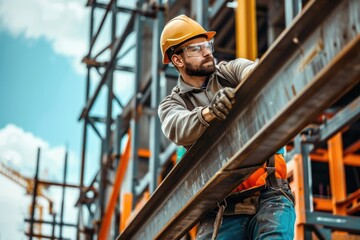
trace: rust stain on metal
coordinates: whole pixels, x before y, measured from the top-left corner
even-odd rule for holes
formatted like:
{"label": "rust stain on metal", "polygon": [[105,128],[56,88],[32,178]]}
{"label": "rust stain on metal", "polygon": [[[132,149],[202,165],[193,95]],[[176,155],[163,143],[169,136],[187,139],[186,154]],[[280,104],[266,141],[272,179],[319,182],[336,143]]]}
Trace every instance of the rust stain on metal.
{"label": "rust stain on metal", "polygon": [[300,68],[300,72],[302,72],[305,68],[306,66],[310,64],[315,57],[321,52],[322,52],[324,48],[324,44],[322,39],[319,39],[316,43],[315,47],[311,50],[305,58],[301,61]]}
{"label": "rust stain on metal", "polygon": [[291,85],[292,92],[295,97],[296,94],[296,90],[294,86],[295,85]]}
{"label": "rust stain on metal", "polygon": [[288,99],[292,99],[291,98],[288,91],[286,87],[284,87],[284,91],[286,95],[287,100]]}

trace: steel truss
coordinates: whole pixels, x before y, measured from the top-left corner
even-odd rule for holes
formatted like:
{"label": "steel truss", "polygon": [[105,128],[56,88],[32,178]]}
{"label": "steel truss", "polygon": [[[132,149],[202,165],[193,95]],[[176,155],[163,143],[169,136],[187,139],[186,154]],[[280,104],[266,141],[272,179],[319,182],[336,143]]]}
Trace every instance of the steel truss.
{"label": "steel truss", "polygon": [[262,165],[271,154],[284,145],[321,112],[331,105],[337,99],[359,83],[360,42],[358,13],[360,9],[360,5],[356,0],[331,2],[318,0],[310,2],[293,24],[281,36],[260,61],[259,65],[253,72],[236,90],[236,105],[226,121],[214,123],[192,147],[151,197],[147,203],[117,239],[177,239],[194,226],[201,216],[212,208],[258,167]]}
{"label": "steel truss", "polygon": [[[336,239],[332,232],[340,231],[343,238],[349,235],[344,235],[344,232],[360,234],[360,228],[357,223],[360,219],[359,216],[353,215],[360,210],[360,205],[358,201],[360,194],[359,189],[348,194],[346,185],[350,185],[351,183],[346,184],[345,179],[345,165],[356,167],[360,166],[359,161],[345,160],[347,158],[354,158],[359,147],[358,140],[350,144],[345,152],[341,139],[342,132],[347,132],[344,129],[359,121],[360,113],[360,98],[358,97],[351,102],[329,119],[325,119],[321,125],[311,125],[294,139],[294,149],[290,154],[291,161],[289,172],[289,176],[292,180],[292,188],[296,190],[296,206],[298,214],[296,239],[311,239],[314,232],[319,239]],[[317,173],[313,173],[311,162],[320,161],[329,165],[329,170],[331,190],[331,197],[318,196],[314,196],[313,191],[314,185],[313,180]],[[317,149],[324,143],[327,143],[327,151]]]}
{"label": "steel truss", "polygon": [[[141,130],[139,126],[141,117],[155,119],[155,115],[150,111],[150,115],[143,116],[139,109],[150,99],[150,78],[159,79],[159,71],[150,71],[144,72],[144,68],[151,60],[143,56],[151,56],[148,51],[143,50],[147,48],[159,51],[158,47],[149,47],[145,45],[150,41],[143,41],[144,35],[148,34],[150,25],[161,24],[160,16],[164,8],[159,2],[151,1],[151,3],[138,1],[134,7],[119,6],[116,0],[111,0],[106,4],[95,1],[88,1],[87,6],[91,8],[90,41],[89,53],[84,57],[83,62],[87,65],[88,71],[86,87],[86,103],[78,119],[84,121],[82,156],[80,184],[81,188],[79,199],[77,203],[79,210],[77,240],[85,236],[91,239],[101,233],[107,235],[111,227],[115,230],[114,234],[119,234],[119,201],[114,209],[108,209],[107,205],[112,188],[112,180],[115,176],[114,169],[116,169],[122,156],[121,143],[124,138],[130,136],[127,132],[131,127],[132,147],[129,178],[130,191],[134,193],[137,180],[139,160],[138,153],[140,149],[140,135],[146,130]],[[101,142],[101,154],[99,164],[99,170],[92,179],[88,187],[85,186],[85,169],[87,160],[88,128],[92,129]],[[115,71],[129,72],[133,74],[135,83],[134,96],[128,104],[124,107],[121,101],[121,96],[117,96],[113,88],[114,82],[114,75]],[[91,112],[103,88],[107,89],[106,111],[103,116],[96,116]],[[111,34],[109,42],[98,52],[94,53],[95,46],[99,41],[99,37],[104,30],[108,18],[111,18],[110,23]],[[120,60],[130,51],[135,51],[135,59],[128,65],[119,65]],[[135,44],[125,49],[125,43],[133,32],[136,32]],[[152,144],[152,152],[159,152],[158,138],[154,138],[155,140]],[[94,70],[98,73],[99,82],[94,88],[92,79]],[[102,17],[95,29],[96,13],[102,9]],[[112,52],[108,61],[98,60],[108,51]],[[159,133],[159,122],[152,120],[153,129]],[[152,97],[159,99],[157,87],[154,85]],[[157,168],[158,160],[151,157],[152,166]],[[126,15],[128,21],[119,23],[119,17]],[[116,30],[121,25],[126,27],[119,35]],[[156,106],[160,100],[152,99],[151,106]],[[113,103],[122,110],[115,113]],[[108,211],[115,213],[114,221],[110,221],[112,216]],[[153,188],[157,187],[149,180],[146,187],[150,184]],[[151,176],[155,175],[157,169],[153,169]],[[84,214],[86,210],[89,217],[85,219]],[[102,221],[110,215],[110,220]],[[159,80],[153,80],[158,86]]]}
{"label": "steel truss", "polygon": [[[165,139],[161,133],[156,111],[160,98],[164,96],[176,81],[176,73],[173,68],[163,67],[160,61],[159,36],[164,23],[181,12],[194,17],[207,28],[218,32],[215,45],[218,60],[234,58],[236,38],[228,33],[234,29],[235,22],[229,21],[229,15],[233,16],[233,10],[226,7],[227,1],[169,1],[165,4],[161,1],[138,1],[134,8],[119,6],[118,1],[112,0],[106,4],[89,0],[87,6],[91,8],[90,45],[89,52],[83,60],[88,69],[86,88],[86,103],[78,119],[84,122],[80,185],[78,230],[77,239],[85,236],[90,239],[101,236],[108,236],[111,228],[113,237],[119,235],[118,239],[178,239],[191,228],[204,213],[210,209],[270,156],[277,149],[284,145],[317,115],[359,82],[359,21],[358,17],[359,5],[355,0],[334,1],[330,2],[323,0],[311,1],[288,29],[283,33],[263,56],[258,67],[237,89],[237,106],[225,122],[216,122],[212,125],[159,186],[159,173],[173,155],[176,147]],[[146,191],[153,194],[124,230],[119,229],[120,207],[125,200],[121,195],[125,191],[132,192],[131,208],[134,209]],[[93,130],[101,143],[98,171],[89,184],[85,184],[85,172],[88,155],[89,129]],[[116,95],[113,88],[115,71],[130,72],[134,77],[134,97],[125,105],[121,104],[121,96]],[[123,160],[121,141],[129,135],[127,130],[131,128],[131,154],[127,172],[119,194],[113,188],[118,180],[116,170]],[[107,19],[111,17],[111,30],[110,39],[99,52],[95,53],[94,47]],[[92,111],[103,88],[107,88],[106,111],[103,116],[95,116]],[[128,65],[119,64],[124,54],[135,50],[135,59]],[[124,50],[125,42],[135,32],[135,44]],[[95,12],[101,10],[103,16],[95,29]],[[98,72],[99,84],[92,88],[93,71]],[[114,208],[108,207],[116,192],[120,197]],[[112,52],[108,61],[99,60],[106,51]],[[143,148],[150,150],[145,162],[140,153]],[[121,15],[127,15],[127,22],[118,22]],[[267,43],[261,42],[258,50],[267,48]],[[116,30],[120,25],[125,26],[120,34]],[[89,217],[85,223],[84,212],[88,211]],[[220,152],[224,144],[229,148],[224,152]],[[272,38],[275,39],[277,30],[273,29]],[[114,104],[121,108],[120,112],[115,111]]]}

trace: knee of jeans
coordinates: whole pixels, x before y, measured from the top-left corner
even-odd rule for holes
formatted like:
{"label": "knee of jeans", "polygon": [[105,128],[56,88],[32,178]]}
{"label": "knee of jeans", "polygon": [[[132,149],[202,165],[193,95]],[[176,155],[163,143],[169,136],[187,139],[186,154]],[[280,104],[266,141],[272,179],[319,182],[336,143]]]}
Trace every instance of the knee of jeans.
{"label": "knee of jeans", "polygon": [[258,236],[260,235],[266,239],[294,239],[291,237],[294,233],[295,219],[295,212],[294,208],[290,202],[285,202],[280,201],[268,203],[264,206],[251,222],[251,232],[252,236]]}

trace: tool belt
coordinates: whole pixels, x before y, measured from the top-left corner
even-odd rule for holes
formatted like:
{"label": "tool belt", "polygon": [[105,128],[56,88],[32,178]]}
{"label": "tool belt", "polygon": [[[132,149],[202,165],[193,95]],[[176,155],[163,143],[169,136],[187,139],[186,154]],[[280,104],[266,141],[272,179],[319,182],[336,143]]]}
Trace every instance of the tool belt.
{"label": "tool belt", "polygon": [[294,204],[294,198],[292,194],[287,180],[283,179],[276,179],[277,185],[278,183],[278,188],[274,188],[270,186],[265,185],[251,189],[240,192],[232,193],[227,196],[224,200],[226,207],[223,215],[227,216],[232,215],[244,214],[253,215],[256,213],[261,195],[264,192],[270,189],[273,189],[274,194],[279,195],[283,195],[287,197]]}
{"label": "tool belt", "polygon": [[232,193],[227,196],[223,201],[226,206],[225,210],[223,215],[230,215],[245,214],[254,215],[257,211],[259,200],[260,195],[267,190],[272,189],[274,194],[279,195],[283,195],[286,197],[294,204],[295,202],[294,196],[292,195],[290,187],[288,181],[285,179],[279,179],[275,178],[275,160],[273,155],[267,162],[266,166],[267,176],[265,185],[253,188],[239,192]]}
{"label": "tool belt", "polygon": [[263,195],[273,194],[278,195],[282,195],[286,197],[294,204],[295,202],[294,196],[292,195],[290,187],[286,179],[276,179],[275,174],[276,171],[275,166],[275,160],[273,155],[267,162],[266,167],[267,174],[266,181],[265,185],[253,188],[239,192],[229,194],[222,202],[218,203],[218,207],[213,210],[212,213],[217,212],[214,224],[214,229],[212,237],[212,240],[215,240],[217,236],[222,223],[222,217],[225,216],[243,214],[251,215],[255,215],[257,211],[259,203],[259,198]]}

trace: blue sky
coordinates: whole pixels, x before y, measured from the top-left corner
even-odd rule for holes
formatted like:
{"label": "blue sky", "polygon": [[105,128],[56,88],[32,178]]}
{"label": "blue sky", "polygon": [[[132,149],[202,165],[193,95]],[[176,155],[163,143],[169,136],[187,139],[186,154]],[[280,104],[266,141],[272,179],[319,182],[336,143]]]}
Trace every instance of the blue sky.
{"label": "blue sky", "polygon": [[[69,161],[67,183],[79,184],[83,124],[78,119],[85,103],[86,66],[80,62],[87,53],[89,44],[89,8],[85,8],[86,0],[0,0],[0,163],[15,170],[25,177],[33,178],[35,173],[37,148],[41,147],[40,179],[58,182],[62,182],[65,154],[67,150]],[[0,239],[27,239],[24,233],[27,228],[24,218],[29,216],[28,210],[31,199],[22,187],[0,174]],[[90,128],[88,135],[87,156],[85,170],[85,184],[89,183],[98,169],[99,162],[100,140]],[[115,73],[114,92],[124,106],[133,94],[133,74],[125,73]],[[75,223],[77,218],[77,209],[73,208],[78,196],[78,191],[67,189],[66,196],[64,222]],[[94,53],[109,44],[110,26],[109,17],[94,47]],[[54,201],[54,208],[59,217],[62,188],[51,187],[43,191]],[[104,116],[106,111],[105,99],[107,92],[102,90],[91,112],[95,116]],[[48,202],[39,198],[39,204],[44,207],[42,220],[52,220],[47,210]],[[92,70],[91,95],[100,80],[100,76]],[[120,16],[117,34],[121,33],[128,16]],[[127,64],[135,57],[132,50],[119,64]],[[96,28],[102,18],[104,10],[94,11],[97,17]],[[64,237],[74,238],[74,231],[66,229]],[[133,39],[130,35],[124,49],[133,45]],[[135,1],[128,1],[120,4],[134,7]],[[110,52],[108,51],[98,58],[108,60]],[[52,230],[43,226],[43,234],[49,235]],[[120,108],[114,103],[114,114],[119,114]],[[36,218],[40,217],[36,211]],[[105,129],[99,126],[100,131]]]}
{"label": "blue sky", "polygon": [[[86,66],[80,62],[87,53],[89,44],[89,8],[85,7],[87,0],[0,0],[0,163],[15,170],[25,177],[33,178],[35,173],[37,148],[41,147],[40,179],[58,182],[62,182],[65,154],[67,150],[69,161],[67,183],[79,184],[83,123],[78,121],[82,109],[85,105]],[[27,228],[24,218],[29,216],[28,209],[31,199],[22,187],[0,174],[0,239],[27,239],[24,233]],[[99,160],[100,140],[90,128],[88,135],[87,155],[85,171],[85,184],[89,183],[98,169]],[[115,73],[114,93],[125,106],[133,94],[133,73]],[[68,223],[75,223],[77,218],[75,205],[78,195],[77,191],[67,189],[64,220]],[[94,47],[94,53],[109,44],[110,24],[109,17]],[[106,109],[105,100],[107,92],[102,90],[90,113],[97,116],[105,116]],[[61,188],[51,187],[43,191],[54,201],[54,208],[59,217],[61,194]],[[39,204],[44,207],[43,220],[52,220],[47,210],[48,202],[39,198]],[[92,70],[91,95],[100,80],[99,74]],[[134,57],[134,51],[130,51],[127,56],[118,63],[128,65]],[[121,33],[128,16],[120,16],[117,34]],[[104,10],[94,11],[97,17],[96,28],[102,18]],[[125,44],[124,50],[133,45],[133,34]],[[67,230],[64,237],[74,238],[74,231]],[[134,8],[135,0],[120,3]],[[109,50],[98,58],[105,60],[109,59]],[[43,234],[49,235],[52,230],[43,226]],[[114,115],[119,114],[120,108],[114,103]],[[100,126],[100,132],[104,129]]]}
{"label": "blue sky", "polygon": [[84,103],[84,77],[75,72],[68,58],[55,54],[49,42],[42,38],[35,40],[28,40],[22,35],[15,37],[10,35],[3,30],[0,34],[0,46],[4,46],[0,58],[1,85],[0,104],[0,112],[1,110],[0,126],[3,127],[10,123],[20,127],[49,142],[54,145],[63,145],[68,142],[70,148],[79,150],[79,124],[77,121],[81,108]]}
{"label": "blue sky", "polygon": [[[0,163],[12,168],[26,177],[34,177],[37,148],[41,147],[42,152],[41,159],[40,175],[41,179],[61,182],[64,164],[65,150],[69,151],[68,183],[78,183],[79,177],[79,170],[82,130],[82,122],[78,121],[85,99],[85,65],[81,64],[81,58],[85,55],[88,48],[88,10],[85,6],[86,0],[0,0]],[[28,207],[31,200],[30,196],[25,195],[25,190],[0,174],[0,239],[27,239],[24,234],[26,227],[23,220],[28,216]],[[51,188],[45,192],[55,200],[55,210],[59,213],[59,200],[61,196],[61,189]],[[78,193],[67,190],[68,211],[74,204]],[[74,212],[65,214],[65,221],[74,222]],[[44,220],[48,217],[46,208],[47,202],[40,198],[39,203],[44,206]],[[43,228],[44,234],[49,229]]]}

